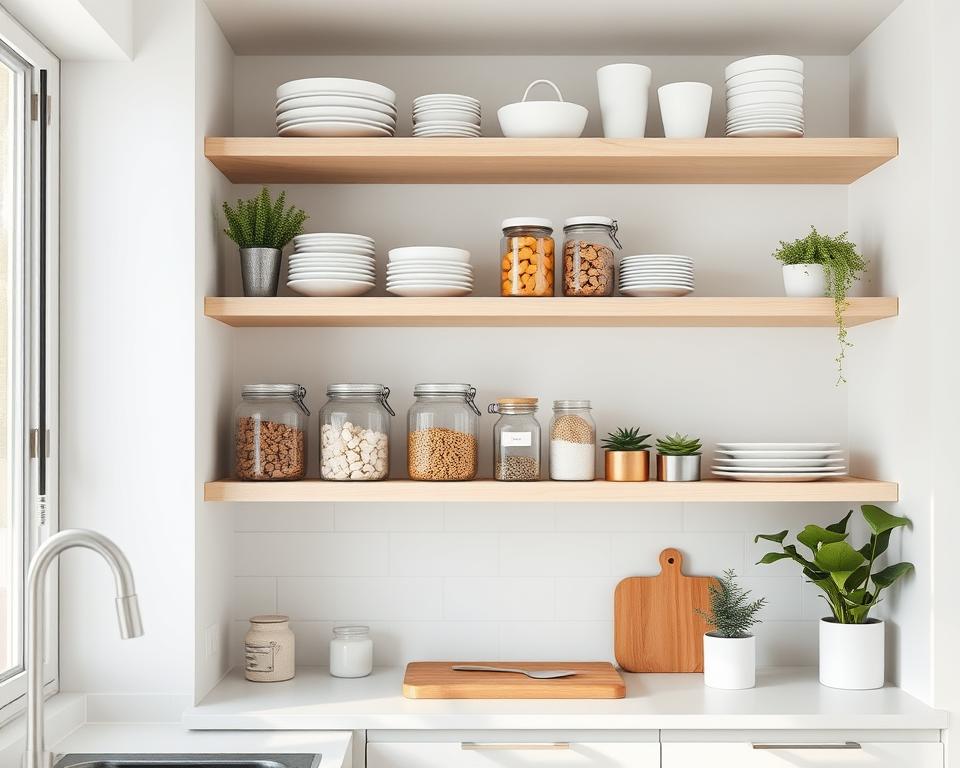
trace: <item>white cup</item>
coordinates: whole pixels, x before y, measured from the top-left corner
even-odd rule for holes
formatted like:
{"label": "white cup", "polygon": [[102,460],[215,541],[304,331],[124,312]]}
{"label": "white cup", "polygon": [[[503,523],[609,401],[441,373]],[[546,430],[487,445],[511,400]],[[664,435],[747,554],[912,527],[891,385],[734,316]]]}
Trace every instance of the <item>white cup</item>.
{"label": "white cup", "polygon": [[659,101],[665,136],[669,138],[704,138],[706,134],[712,97],[712,86],[698,82],[678,82],[662,86],[658,90]]}
{"label": "white cup", "polygon": [[643,65],[628,63],[621,63],[601,67],[597,72],[597,79],[604,136],[610,138],[642,138],[645,134],[648,103],[648,92],[652,74],[650,68]]}

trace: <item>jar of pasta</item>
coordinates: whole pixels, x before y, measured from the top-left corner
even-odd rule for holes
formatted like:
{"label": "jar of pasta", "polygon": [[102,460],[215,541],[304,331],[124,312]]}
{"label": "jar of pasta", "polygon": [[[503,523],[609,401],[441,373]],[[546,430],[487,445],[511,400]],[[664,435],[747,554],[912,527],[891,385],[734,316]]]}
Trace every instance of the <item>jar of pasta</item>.
{"label": "jar of pasta", "polygon": [[502,224],[503,234],[501,242],[501,296],[533,296],[542,297],[554,295],[554,246],[552,221],[544,218],[517,217],[505,219]]}

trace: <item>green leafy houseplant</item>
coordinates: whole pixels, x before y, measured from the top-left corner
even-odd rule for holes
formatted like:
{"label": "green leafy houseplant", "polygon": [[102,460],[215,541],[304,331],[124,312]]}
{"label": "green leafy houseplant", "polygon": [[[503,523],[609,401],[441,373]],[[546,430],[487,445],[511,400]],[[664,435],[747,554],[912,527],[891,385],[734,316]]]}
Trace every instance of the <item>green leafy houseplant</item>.
{"label": "green leafy houseplant", "polygon": [[699,438],[692,438],[687,435],[683,435],[677,433],[671,436],[666,436],[657,440],[656,445],[658,451],[661,455],[674,456],[683,456],[696,455],[701,452],[702,445]]}
{"label": "green leafy houseplant", "polygon": [[839,352],[836,360],[838,367],[838,383],[844,383],[843,368],[846,347],[853,346],[847,340],[847,332],[842,313],[847,305],[847,293],[866,268],[867,264],[863,256],[857,252],[857,246],[848,240],[846,231],[835,237],[820,234],[813,226],[807,236],[788,243],[781,241],[780,246],[772,255],[785,265],[818,264],[823,266],[827,283],[827,294],[833,298],[835,314],[838,330]]}
{"label": "green leafy houseplant", "polygon": [[641,435],[639,428],[634,427],[629,429],[620,428],[615,432],[608,433],[608,436],[602,440],[602,447],[608,451],[640,451],[648,449],[650,445],[644,442],[651,434]]}
{"label": "green leafy houseplant", "polygon": [[767,602],[765,597],[753,601],[749,601],[750,591],[743,588],[736,580],[736,572],[729,568],[709,589],[711,608],[709,612],[695,608],[695,613],[705,620],[708,625],[713,627],[717,636],[724,638],[742,638],[748,636],[751,628],[761,622],[756,616]]}
{"label": "green leafy houseplant", "polygon": [[881,592],[914,568],[910,562],[900,562],[875,571],[876,561],[887,550],[892,530],[909,524],[908,518],[895,516],[874,505],[862,505],[861,512],[871,531],[869,541],[857,550],[848,541],[847,524],[852,514],[852,510],[840,521],[824,528],[817,525],[807,525],[797,536],[797,541],[811,552],[810,558],[800,554],[795,544],[784,544],[788,531],[755,536],[755,541],[766,540],[780,545],[782,551],[766,553],[758,564],[769,564],[784,559],[792,559],[801,567],[803,575],[822,590],[836,621],[842,624],[862,624],[867,622],[869,613],[879,600]]}
{"label": "green leafy houseplant", "polygon": [[242,249],[251,248],[266,248],[281,249],[303,231],[303,223],[308,217],[304,211],[294,206],[285,209],[285,192],[281,192],[274,203],[268,187],[263,187],[255,198],[248,200],[237,199],[236,207],[232,207],[226,202],[222,203],[227,226],[224,232]]}

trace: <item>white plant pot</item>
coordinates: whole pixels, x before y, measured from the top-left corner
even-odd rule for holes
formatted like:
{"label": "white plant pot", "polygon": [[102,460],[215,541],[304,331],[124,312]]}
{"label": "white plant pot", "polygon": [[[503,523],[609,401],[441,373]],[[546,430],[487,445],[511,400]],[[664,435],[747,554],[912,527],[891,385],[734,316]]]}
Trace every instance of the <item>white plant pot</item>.
{"label": "white plant pot", "polygon": [[744,689],[754,687],[756,672],[756,638],[750,635],[740,638],[726,638],[707,632],[704,636],[704,682],[707,687],[723,689]]}
{"label": "white plant pot", "polygon": [[819,679],[821,684],[833,688],[855,690],[875,689],[883,687],[885,680],[885,653],[884,649],[885,631],[884,621],[870,620],[864,624],[841,624],[831,617],[820,620],[819,631]]}
{"label": "white plant pot", "polygon": [[826,276],[823,266],[819,264],[796,264],[782,266],[785,292],[788,297],[824,297],[827,292]]}

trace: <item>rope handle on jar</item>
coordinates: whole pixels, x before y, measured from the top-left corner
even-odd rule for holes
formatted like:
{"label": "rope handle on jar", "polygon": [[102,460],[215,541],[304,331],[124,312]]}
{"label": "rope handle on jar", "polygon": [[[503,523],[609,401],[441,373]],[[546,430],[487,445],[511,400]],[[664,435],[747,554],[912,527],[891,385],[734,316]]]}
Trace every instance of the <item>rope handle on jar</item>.
{"label": "rope handle on jar", "polygon": [[388,401],[391,391],[389,387],[383,386],[378,397],[379,401],[391,416],[396,416],[395,412],[390,405]]}
{"label": "rope handle on jar", "polygon": [[557,85],[552,81],[544,79],[538,79],[529,84],[524,93],[522,101],[525,102],[531,89],[538,84],[547,84],[553,88],[557,96],[559,102],[565,102]]}

